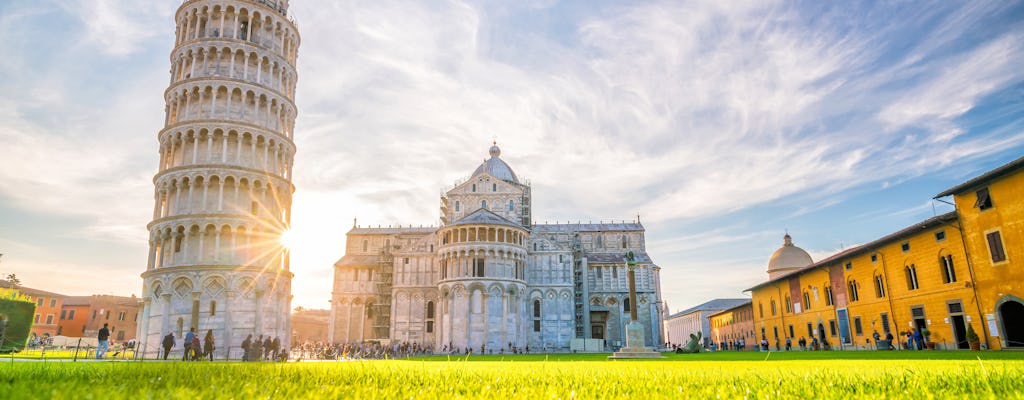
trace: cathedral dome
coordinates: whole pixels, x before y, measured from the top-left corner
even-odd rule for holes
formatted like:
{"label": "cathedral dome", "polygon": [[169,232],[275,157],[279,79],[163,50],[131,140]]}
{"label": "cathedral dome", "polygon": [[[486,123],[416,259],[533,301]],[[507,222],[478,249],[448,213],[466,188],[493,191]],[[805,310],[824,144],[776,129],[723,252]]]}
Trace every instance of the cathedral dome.
{"label": "cathedral dome", "polygon": [[499,147],[495,143],[489,150],[490,158],[486,160],[476,169],[472,175],[474,177],[483,173],[486,173],[499,179],[514,183],[519,183],[517,176],[512,170],[500,157],[501,152]]}
{"label": "cathedral dome", "polygon": [[794,245],[790,236],[787,233],[784,237],[784,242],[783,246],[774,252],[769,261],[768,268],[769,279],[773,279],[778,276],[780,276],[813,263],[811,256],[803,249]]}

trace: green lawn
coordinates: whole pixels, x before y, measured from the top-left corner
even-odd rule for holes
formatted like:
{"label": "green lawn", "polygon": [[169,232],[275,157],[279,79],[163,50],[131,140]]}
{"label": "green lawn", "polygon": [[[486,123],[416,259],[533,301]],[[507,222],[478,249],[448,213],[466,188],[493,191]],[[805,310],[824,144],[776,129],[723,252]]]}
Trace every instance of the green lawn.
{"label": "green lawn", "polygon": [[800,398],[865,399],[886,398],[926,399],[931,398],[1024,398],[1024,353],[1004,352],[850,352],[748,353],[669,355],[669,359],[654,361],[606,361],[603,355],[474,356],[466,358],[428,357],[409,360],[290,363],[286,364],[113,362],[69,363],[7,362],[0,364],[0,399],[69,398],[123,399],[154,398],[196,399],[203,398],[353,398],[376,399],[418,398],[437,399],[466,398],[539,399],[600,398]]}

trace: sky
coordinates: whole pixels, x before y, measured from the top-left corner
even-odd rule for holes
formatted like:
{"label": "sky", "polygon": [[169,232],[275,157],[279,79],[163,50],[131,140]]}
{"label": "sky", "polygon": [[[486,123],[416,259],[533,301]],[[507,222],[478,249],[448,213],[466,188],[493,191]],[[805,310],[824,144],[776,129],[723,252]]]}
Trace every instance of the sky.
{"label": "sky", "polygon": [[[672,313],[711,299],[749,296],[743,290],[767,279],[765,266],[786,232],[816,260],[953,209],[933,195],[1024,154],[1024,1],[851,2],[693,1],[292,1],[291,13],[303,38],[299,48],[292,229],[293,306],[328,308],[334,262],[344,254],[344,233],[354,225],[438,225],[440,191],[474,171],[495,139],[507,164],[531,182],[535,222],[642,220],[650,256],[661,267],[662,291]],[[24,285],[65,294],[140,294],[148,249],[146,225],[153,215],[153,185],[174,34],[173,16],[180,0],[0,0],[0,274],[16,273]]]}

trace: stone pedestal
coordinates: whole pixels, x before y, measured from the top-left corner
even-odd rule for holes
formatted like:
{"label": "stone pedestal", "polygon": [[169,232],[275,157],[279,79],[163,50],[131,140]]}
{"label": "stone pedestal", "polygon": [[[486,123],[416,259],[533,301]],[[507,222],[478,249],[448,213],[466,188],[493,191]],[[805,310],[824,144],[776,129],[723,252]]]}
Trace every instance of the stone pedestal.
{"label": "stone pedestal", "polygon": [[636,321],[631,321],[626,326],[626,346],[622,348],[611,356],[607,357],[610,359],[626,359],[649,358],[664,358],[660,353],[644,346],[644,328],[642,324]]}

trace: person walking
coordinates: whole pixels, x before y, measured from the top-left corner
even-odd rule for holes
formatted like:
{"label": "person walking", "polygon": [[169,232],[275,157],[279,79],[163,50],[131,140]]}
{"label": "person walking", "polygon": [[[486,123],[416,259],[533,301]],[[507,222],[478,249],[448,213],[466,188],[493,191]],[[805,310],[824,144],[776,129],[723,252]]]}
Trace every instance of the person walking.
{"label": "person walking", "polygon": [[279,360],[283,358],[282,353],[281,342],[279,337],[275,337],[272,343],[272,349],[274,360]]}
{"label": "person walking", "polygon": [[184,352],[183,356],[182,361],[187,361],[192,360],[193,352],[197,350],[193,348],[193,341],[196,336],[194,327],[191,327],[189,331],[186,335],[183,345],[184,345]]}
{"label": "person walking", "polygon": [[786,347],[784,348],[788,351],[790,351],[792,348],[792,340],[790,337],[786,337],[785,344]]}
{"label": "person walking", "polygon": [[96,359],[102,359],[105,355],[109,348],[109,340],[110,332],[108,328],[108,324],[104,323],[102,328],[98,332],[98,345],[96,353]]}
{"label": "person walking", "polygon": [[924,346],[923,345],[923,334],[921,329],[919,328],[915,328],[914,331],[914,340],[916,347],[917,350],[923,350]]}
{"label": "person walking", "polygon": [[243,356],[242,361],[251,361],[252,338],[252,334],[249,334],[246,339],[242,342],[241,346],[243,350]]}
{"label": "person walking", "polygon": [[167,361],[169,354],[170,350],[175,346],[175,339],[172,331],[164,337],[162,344],[164,350],[163,359]]}
{"label": "person walking", "polygon": [[272,344],[273,342],[269,334],[265,339],[263,343],[263,361],[270,361],[271,359]]}
{"label": "person walking", "polygon": [[212,329],[207,332],[204,338],[203,343],[203,357],[208,357],[209,361],[213,361],[214,340]]}

